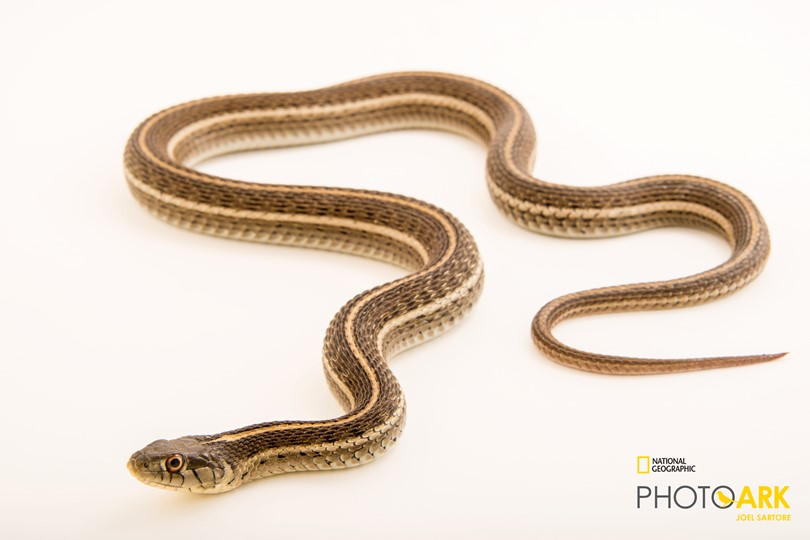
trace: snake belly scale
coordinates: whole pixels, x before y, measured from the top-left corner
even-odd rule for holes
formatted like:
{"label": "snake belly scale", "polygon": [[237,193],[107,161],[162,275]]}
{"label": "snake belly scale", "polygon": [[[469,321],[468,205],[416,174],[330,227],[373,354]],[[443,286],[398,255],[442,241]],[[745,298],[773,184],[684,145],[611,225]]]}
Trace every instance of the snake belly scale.
{"label": "snake belly scale", "polygon": [[319,421],[273,421],[217,434],[155,441],[131,456],[127,467],[136,478],[152,486],[202,493],[224,493],[252,480],[284,472],[337,469],[363,464],[379,456],[397,440],[405,420],[405,397],[386,363],[392,355],[450,328],[472,307],[482,288],[483,268],[474,239],[457,219],[435,206],[399,195],[351,189],[248,183],[205,174],[192,167],[207,158],[232,152],[327,142],[396,129],[426,128],[457,132],[483,142],[488,152],[486,171],[490,195],[502,213],[523,227],[545,234],[577,238],[615,236],[663,226],[697,227],[717,232],[731,244],[733,251],[727,262],[700,274],[668,281],[603,288],[566,295],[543,306],[532,323],[532,338],[545,355],[567,366],[605,374],[645,374],[695,370],[755,363],[779,358],[779,354],[696,359],[662,360],[610,356],[571,349],[553,337],[551,328],[564,319],[593,313],[671,308],[701,303],[733,292],[752,280],[762,269],[769,252],[769,235],[759,212],[745,195],[722,183],[698,177],[678,175],[649,177],[601,187],[572,187],[540,181],[531,175],[535,146],[534,128],[524,108],[511,96],[488,83],[444,73],[397,73],[371,77],[313,91],[222,96],[182,104],[155,114],[134,130],[125,150],[125,174],[132,193],[149,211],[172,224],[209,234],[245,240],[335,250],[388,261],[410,271],[407,276],[362,293],[343,306],[329,326],[323,348],[323,367],[331,389],[347,412],[338,418]]}

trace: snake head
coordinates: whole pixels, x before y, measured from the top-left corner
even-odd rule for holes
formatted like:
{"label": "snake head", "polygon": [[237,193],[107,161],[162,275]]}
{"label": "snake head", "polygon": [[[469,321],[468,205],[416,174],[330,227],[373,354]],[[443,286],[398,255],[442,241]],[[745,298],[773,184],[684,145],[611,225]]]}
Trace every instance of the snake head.
{"label": "snake head", "polygon": [[128,463],[128,469],[134,477],[145,484],[166,489],[208,494],[219,493],[233,489],[241,483],[235,476],[234,469],[228,461],[215,447],[204,445],[197,437],[189,436],[171,440],[156,440],[132,455]]}

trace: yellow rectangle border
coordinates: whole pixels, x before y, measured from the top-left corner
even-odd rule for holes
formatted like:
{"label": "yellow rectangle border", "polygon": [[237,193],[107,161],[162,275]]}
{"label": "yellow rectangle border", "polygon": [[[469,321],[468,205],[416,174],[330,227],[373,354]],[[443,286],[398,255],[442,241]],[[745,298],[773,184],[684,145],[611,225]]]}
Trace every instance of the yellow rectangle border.
{"label": "yellow rectangle border", "polygon": [[637,456],[637,474],[650,474],[650,456]]}

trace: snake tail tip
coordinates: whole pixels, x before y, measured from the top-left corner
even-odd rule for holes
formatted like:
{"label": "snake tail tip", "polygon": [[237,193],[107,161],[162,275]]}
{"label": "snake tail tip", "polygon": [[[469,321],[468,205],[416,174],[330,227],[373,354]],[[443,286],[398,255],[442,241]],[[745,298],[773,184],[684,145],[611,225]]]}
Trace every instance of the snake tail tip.
{"label": "snake tail tip", "polygon": [[789,354],[788,352],[779,352],[781,353],[763,354],[750,356],[741,358],[744,362],[744,364],[752,364],[769,362],[777,360]]}

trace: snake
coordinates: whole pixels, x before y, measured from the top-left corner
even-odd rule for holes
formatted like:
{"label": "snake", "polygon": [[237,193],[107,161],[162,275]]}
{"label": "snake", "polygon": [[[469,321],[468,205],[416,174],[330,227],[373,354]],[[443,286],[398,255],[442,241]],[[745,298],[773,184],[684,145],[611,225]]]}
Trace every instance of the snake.
{"label": "snake", "polygon": [[532,176],[536,137],[530,115],[516,99],[493,85],[464,76],[429,72],[405,72],[377,75],[314,90],[230,95],[201,99],[170,107],[149,117],[134,130],[124,150],[125,176],[131,193],[149,212],[176,226],[206,234],[255,242],[331,250],[389,262],[403,268],[408,275],[358,294],[341,308],[329,325],[323,345],[323,367],[330,389],[345,411],[340,417],[311,421],[270,421],[216,434],[157,440],[131,455],[127,468],[136,479],[155,487],[206,494],[225,493],[253,480],[289,472],[343,469],[368,463],[386,453],[401,435],[407,414],[403,391],[386,363],[393,355],[451,329],[471,308],[482,291],[484,270],[476,243],[464,225],[447,211],[410,197],[370,190],[248,182],[207,174],[194,167],[205,159],[234,152],[324,143],[400,129],[436,129],[463,135],[480,142],[486,150],[486,177],[489,193],[500,212],[521,227],[547,235],[570,238],[612,237],[654,228],[678,226],[709,230],[728,241],[732,252],[725,262],[704,272],[678,279],[600,288],[561,296],[542,307],[531,322],[532,340],[545,356],[565,366],[602,374],[625,375],[659,374],[752,364],[777,359],[785,353],[702,358],[662,359],[621,357],[583,351],[567,346],[552,335],[552,327],[569,318],[602,313],[683,307],[714,300],[742,288],[762,271],[770,250],[768,227],[749,197],[724,183],[692,175],[658,175],[596,187],[576,187],[548,182]]}

